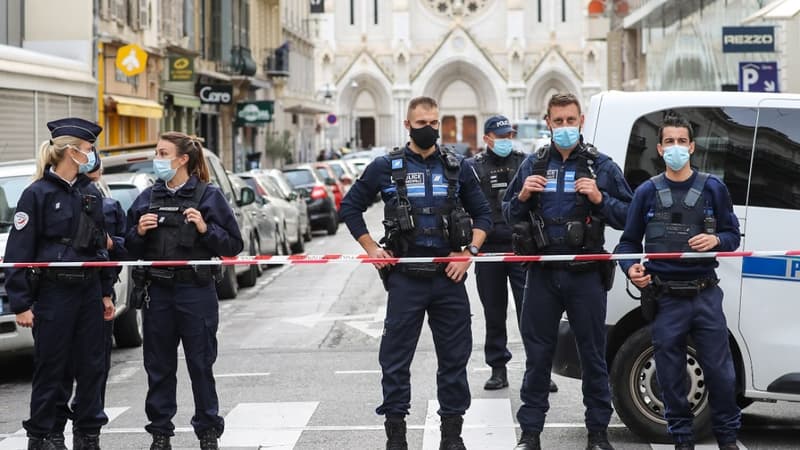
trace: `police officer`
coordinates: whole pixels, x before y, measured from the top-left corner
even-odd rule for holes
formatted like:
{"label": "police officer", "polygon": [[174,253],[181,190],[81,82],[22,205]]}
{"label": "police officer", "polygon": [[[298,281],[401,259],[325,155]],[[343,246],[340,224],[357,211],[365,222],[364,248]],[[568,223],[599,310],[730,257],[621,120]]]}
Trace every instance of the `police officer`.
{"label": "police officer", "polygon": [[[638,288],[656,297],[656,310],[651,329],[656,363],[656,371],[665,406],[664,415],[676,449],[694,449],[692,430],[693,414],[687,399],[688,385],[686,370],[687,336],[691,336],[697,351],[697,358],[704,370],[712,414],[712,427],[720,449],[730,450],[737,449],[737,433],[740,426],[740,410],[736,402],[736,376],[729,346],[728,330],[722,307],[723,291],[717,286],[716,259],[655,260],[642,264],[631,260],[619,262],[623,271]],[[638,187],[630,207],[624,232],[616,249],[616,253],[638,253],[642,251],[642,239],[646,252],[683,252],[734,251],[740,244],[739,222],[733,211],[731,199],[725,184],[715,176],[694,170],[688,162],[695,149],[693,128],[685,118],[670,115],[665,117],[659,130],[657,149],[666,164],[666,170]]]}
{"label": "police officer", "polygon": [[[525,267],[518,263],[484,263],[478,262],[475,266],[476,282],[486,321],[486,336],[484,349],[486,362],[492,369],[491,377],[485,382],[484,389],[493,390],[504,388],[508,386],[506,365],[512,356],[507,346],[506,316],[508,305],[508,283],[510,283],[516,309],[516,320],[519,324],[525,281]],[[482,248],[483,252],[512,252],[512,231],[502,215],[502,200],[509,183],[525,157],[523,153],[513,149],[513,139],[515,131],[506,117],[501,115],[489,117],[484,125],[484,140],[487,150],[467,160],[473,167],[481,183],[481,188],[491,207],[493,226]],[[551,379],[550,392],[558,391],[555,383]]]}
{"label": "police officer", "polygon": [[[527,158],[522,164],[504,198],[504,214],[509,223],[525,225],[534,242],[532,254],[554,254],[598,253],[603,251],[605,224],[622,229],[632,193],[616,163],[583,140],[580,130],[584,120],[577,98],[571,94],[556,94],[548,101],[548,125],[552,134],[552,143]],[[614,268],[611,264],[593,261],[536,263],[529,266],[520,326],[527,357],[525,375],[521,390],[522,405],[517,414],[522,433],[517,450],[540,450],[540,435],[548,408],[548,387],[559,322],[565,310],[575,337],[582,365],[583,393],[586,408],[585,423],[588,430],[587,450],[612,449],[606,432],[612,411],[608,374],[605,358],[605,323],[607,294]]]}
{"label": "police officer", "polygon": [[[472,170],[454,153],[437,145],[439,122],[438,103],[430,97],[416,97],[409,102],[405,124],[412,141],[369,164],[343,200],[340,214],[352,234],[372,258],[476,255],[491,225],[491,211]],[[386,417],[387,449],[407,449],[405,417],[410,407],[410,366],[427,312],[438,359],[437,382],[441,421],[441,449],[464,449],[461,433],[463,415],[471,403],[466,368],[472,346],[470,310],[464,282],[469,262],[451,262],[446,264],[374,264],[382,273],[388,293],[387,309],[379,355],[382,370],[383,402],[375,412]],[[385,204],[386,248],[375,242],[368,231],[362,215],[379,192]]]}
{"label": "police officer", "polygon": [[[171,449],[170,437],[174,435],[173,417],[177,410],[176,397],[177,347],[182,342],[194,396],[195,410],[191,423],[203,449],[218,449],[218,439],[224,429],[224,421],[220,414],[212,367],[217,355],[218,300],[215,285],[219,271],[208,266],[133,269],[133,277],[144,300],[143,315],[144,364],[148,377],[148,389],[145,408],[150,423],[144,428],[153,436],[151,450]],[[178,132],[170,132],[160,135],[153,164],[158,181],[139,195],[128,210],[126,244],[132,258],[148,260],[194,260],[236,255],[243,250],[243,241],[233,213],[220,189],[209,184],[209,174],[200,140]]]}
{"label": "police officer", "polygon": [[[48,437],[54,427],[63,380],[73,366],[77,384],[73,420],[73,449],[99,449],[99,429],[107,423],[101,398],[104,387],[103,326],[104,304],[99,270],[94,268],[60,268],[28,269],[6,269],[6,288],[18,326],[33,327],[35,361],[29,419],[22,423],[27,432],[29,449],[56,449]],[[52,138],[41,145],[34,182],[24,190],[17,205],[5,255],[5,262],[23,262],[108,261],[108,236],[105,231],[100,193],[85,175],[95,165],[96,159],[93,144],[102,128],[93,123],[77,118],[67,118],[47,123]]]}
{"label": "police officer", "polygon": [[[113,323],[115,313],[114,294],[113,288],[123,267],[105,267],[100,269],[101,284],[103,294],[104,316],[105,323],[104,330],[105,355],[104,374],[102,381],[101,399],[104,406],[106,380],[110,369],[110,358],[112,345]],[[117,261],[127,259],[127,251],[124,246],[125,226],[125,213],[117,200],[107,197],[102,197],[102,206],[105,225],[108,235],[108,248],[110,259]],[[74,369],[69,366],[62,385],[61,397],[57,403],[57,418],[49,439],[58,450],[66,450],[64,431],[67,420],[72,417],[72,411],[79,402],[78,398],[74,398],[71,406],[67,406],[73,391]],[[96,161],[95,166],[87,173],[87,177],[93,182],[97,182],[102,174],[101,161],[95,150]]]}

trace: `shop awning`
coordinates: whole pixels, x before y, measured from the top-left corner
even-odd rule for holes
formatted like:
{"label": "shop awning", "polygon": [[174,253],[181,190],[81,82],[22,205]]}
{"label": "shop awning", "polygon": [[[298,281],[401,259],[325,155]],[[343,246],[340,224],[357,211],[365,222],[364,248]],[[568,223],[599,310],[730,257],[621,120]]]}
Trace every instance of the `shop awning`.
{"label": "shop awning", "polygon": [[115,95],[107,96],[115,106],[117,113],[122,116],[126,116],[157,119],[163,118],[163,106],[155,101],[139,98],[128,97]]}
{"label": "shop awning", "polygon": [[296,104],[285,108],[282,110],[286,113],[297,114],[322,114],[330,112],[330,108],[326,109],[321,108],[313,105]]}
{"label": "shop awning", "polygon": [[741,24],[750,24],[759,20],[763,20],[767,21],[774,20],[789,20],[800,14],[800,0],[778,0],[767,5],[749,17],[743,20]]}
{"label": "shop awning", "polygon": [[198,97],[189,95],[173,93],[173,104],[177,106],[189,108],[200,108],[201,102]]}

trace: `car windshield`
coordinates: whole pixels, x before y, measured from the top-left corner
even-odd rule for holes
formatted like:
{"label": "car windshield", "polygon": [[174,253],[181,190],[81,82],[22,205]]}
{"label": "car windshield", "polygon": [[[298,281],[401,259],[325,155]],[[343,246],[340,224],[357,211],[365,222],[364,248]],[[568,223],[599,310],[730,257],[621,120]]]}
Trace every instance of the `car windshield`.
{"label": "car windshield", "polygon": [[0,232],[7,232],[12,224],[18,201],[23,191],[31,182],[31,176],[18,176],[10,177],[0,178]]}
{"label": "car windshield", "polygon": [[276,185],[280,188],[284,195],[287,199],[291,194],[293,190],[292,186],[287,183],[284,178],[279,175],[275,174],[269,174],[269,178],[274,181]]}
{"label": "car windshield", "polygon": [[112,167],[104,167],[103,172],[105,174],[130,173],[146,173],[151,174],[154,172],[152,160],[147,160],[126,164],[116,165]]}
{"label": "car windshield", "polygon": [[314,184],[315,180],[313,175],[310,171],[306,170],[290,170],[284,172],[286,176],[289,181],[294,187]]}
{"label": "car windshield", "polygon": [[337,177],[341,178],[345,173],[344,172],[344,168],[341,166],[337,164],[330,164],[330,166],[335,173]]}
{"label": "car windshield", "polygon": [[136,186],[127,184],[108,184],[111,192],[111,197],[117,200],[126,213],[139,194],[139,190]]}
{"label": "car windshield", "polygon": [[327,169],[323,167],[317,167],[316,170],[318,176],[324,180],[330,177],[330,176]]}

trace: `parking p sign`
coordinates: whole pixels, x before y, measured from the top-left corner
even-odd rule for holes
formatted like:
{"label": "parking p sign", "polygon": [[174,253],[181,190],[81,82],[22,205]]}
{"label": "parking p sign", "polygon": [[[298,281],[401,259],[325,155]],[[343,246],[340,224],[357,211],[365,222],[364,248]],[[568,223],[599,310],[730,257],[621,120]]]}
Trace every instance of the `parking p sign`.
{"label": "parking p sign", "polygon": [[779,92],[778,81],[778,71],[777,62],[739,62],[739,91],[748,92]]}

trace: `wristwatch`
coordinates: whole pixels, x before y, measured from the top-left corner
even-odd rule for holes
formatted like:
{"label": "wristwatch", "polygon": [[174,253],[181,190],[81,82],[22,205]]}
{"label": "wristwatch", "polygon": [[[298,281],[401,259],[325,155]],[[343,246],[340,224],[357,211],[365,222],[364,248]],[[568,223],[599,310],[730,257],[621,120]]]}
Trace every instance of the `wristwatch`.
{"label": "wristwatch", "polygon": [[471,244],[466,247],[469,252],[472,256],[478,256],[479,252],[479,248],[473,244]]}

